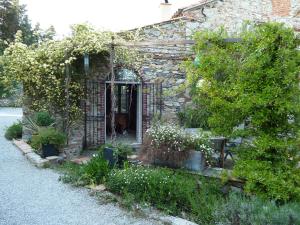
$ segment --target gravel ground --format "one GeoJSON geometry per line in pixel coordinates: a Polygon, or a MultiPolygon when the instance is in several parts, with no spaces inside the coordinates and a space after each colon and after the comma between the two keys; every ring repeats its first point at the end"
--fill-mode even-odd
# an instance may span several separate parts
{"type": "Polygon", "coordinates": [[[3,137],[5,127],[11,124],[21,117],[21,109],[5,108],[0,108],[0,225],[97,225],[116,225],[127,224],[138,225],[157,224],[157,221],[151,221],[141,218],[135,218],[131,215],[113,204],[100,205],[94,198],[89,195],[87,190],[79,188],[74,188],[58,181],[59,174],[49,169],[39,169],[31,165],[19,151],[8,141],[3,137]]]}

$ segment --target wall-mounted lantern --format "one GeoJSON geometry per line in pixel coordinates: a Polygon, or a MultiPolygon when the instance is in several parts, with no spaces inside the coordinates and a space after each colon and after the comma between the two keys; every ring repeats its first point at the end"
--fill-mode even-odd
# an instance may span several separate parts
{"type": "Polygon", "coordinates": [[[88,75],[89,73],[90,62],[89,55],[88,54],[84,54],[84,67],[85,75],[88,75]]]}

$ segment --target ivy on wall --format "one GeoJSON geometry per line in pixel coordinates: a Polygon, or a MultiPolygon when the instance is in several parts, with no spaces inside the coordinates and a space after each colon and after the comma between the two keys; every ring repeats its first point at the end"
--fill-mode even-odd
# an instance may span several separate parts
{"type": "Polygon", "coordinates": [[[255,193],[263,197],[284,201],[295,199],[300,200],[300,169],[295,168],[299,160],[299,145],[298,140],[300,103],[299,78],[300,55],[297,49],[299,42],[293,30],[276,23],[268,23],[260,25],[250,25],[240,33],[241,41],[237,43],[228,43],[223,40],[228,37],[224,29],[217,32],[200,32],[195,35],[196,44],[194,49],[199,60],[197,64],[193,61],[186,62],[188,81],[192,89],[192,95],[195,102],[199,101],[206,105],[210,113],[209,124],[216,134],[228,137],[233,136],[243,137],[244,141],[238,152],[238,158],[234,170],[235,175],[246,179],[245,190],[250,193],[255,193]],[[247,124],[244,130],[237,130],[237,126],[243,123],[247,124]]]}

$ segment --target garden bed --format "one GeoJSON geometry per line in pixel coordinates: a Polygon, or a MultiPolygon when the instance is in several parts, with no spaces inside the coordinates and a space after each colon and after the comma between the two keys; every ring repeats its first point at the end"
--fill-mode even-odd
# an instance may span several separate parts
{"type": "MultiPolygon", "coordinates": [[[[94,156],[86,165],[76,165],[71,163],[67,163],[59,167],[63,173],[60,180],[78,186],[86,186],[102,184],[100,192],[109,192],[113,193],[121,204],[132,209],[139,205],[146,205],[154,207],[170,215],[179,217],[193,221],[200,224],[251,224],[254,220],[256,225],[275,224],[280,224],[287,225],[300,223],[300,217],[299,213],[300,207],[300,203],[287,203],[283,205],[278,205],[274,202],[267,200],[263,200],[257,197],[244,194],[241,189],[236,193],[237,188],[231,188],[229,176],[225,182],[221,182],[222,174],[221,169],[216,173],[197,173],[151,166],[133,166],[125,163],[124,169],[116,168],[110,168],[107,162],[102,158],[101,154],[94,156]],[[236,223],[237,219],[241,222],[236,223]]],[[[239,180],[231,180],[239,183],[239,180]]]]}
{"type": "Polygon", "coordinates": [[[37,167],[41,168],[48,167],[52,164],[55,164],[64,160],[63,158],[58,156],[54,156],[43,158],[32,149],[32,147],[22,140],[13,140],[13,143],[31,163],[37,167]]]}

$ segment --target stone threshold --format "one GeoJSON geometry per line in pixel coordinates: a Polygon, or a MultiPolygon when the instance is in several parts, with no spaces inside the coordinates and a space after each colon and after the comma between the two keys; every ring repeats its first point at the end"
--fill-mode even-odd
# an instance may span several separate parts
{"type": "Polygon", "coordinates": [[[12,142],[22,153],[28,160],[30,163],[39,168],[43,168],[48,167],[52,164],[58,163],[61,159],[61,157],[57,156],[52,156],[44,158],[46,159],[41,158],[41,156],[34,152],[34,151],[31,146],[26,143],[25,141],[21,140],[15,140],[15,138],[12,142]]]}

